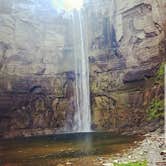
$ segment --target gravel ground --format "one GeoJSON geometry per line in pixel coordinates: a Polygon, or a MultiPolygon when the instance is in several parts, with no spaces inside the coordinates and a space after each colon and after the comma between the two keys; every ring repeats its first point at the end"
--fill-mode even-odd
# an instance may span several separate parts
{"type": "Polygon", "coordinates": [[[148,162],[148,166],[166,166],[166,146],[164,137],[164,133],[160,133],[159,131],[154,131],[156,132],[150,133],[145,135],[145,139],[141,142],[139,142],[137,147],[129,149],[128,151],[122,154],[118,154],[106,160],[103,159],[103,166],[113,166],[113,163],[125,163],[138,161],[142,161],[147,160],[148,162]]]}

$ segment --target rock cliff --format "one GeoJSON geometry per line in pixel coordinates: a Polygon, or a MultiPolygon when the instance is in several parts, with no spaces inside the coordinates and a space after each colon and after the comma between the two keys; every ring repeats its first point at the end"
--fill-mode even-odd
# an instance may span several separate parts
{"type": "MultiPolygon", "coordinates": [[[[0,103],[0,137],[7,137],[41,135],[53,134],[65,129],[69,131],[72,127],[74,118],[76,97],[75,92],[75,81],[73,44],[73,35],[72,20],[71,16],[62,11],[56,10],[51,3],[51,1],[33,0],[0,0],[0,103]]],[[[148,122],[147,117],[147,109],[154,99],[158,100],[163,100],[164,94],[164,88],[162,83],[156,82],[156,74],[162,62],[166,61],[166,4],[165,0],[90,0],[86,0],[83,8],[85,35],[87,51],[89,57],[90,75],[90,92],[91,100],[92,128],[96,130],[129,131],[137,130],[143,128],[147,131],[152,130],[151,123],[156,128],[163,124],[160,120],[148,122]]]]}
{"type": "Polygon", "coordinates": [[[165,1],[157,1],[153,0],[149,1],[142,0],[124,1],[120,0],[116,1],[107,0],[103,1],[98,0],[94,2],[92,1],[88,2],[86,6],[85,13],[87,20],[87,34],[89,52],[90,70],[91,101],[92,107],[92,126],[94,129],[121,130],[137,130],[140,128],[146,128],[147,124],[147,115],[146,110],[151,102],[156,98],[164,99],[164,88],[159,84],[155,84],[156,73],[161,63],[165,61],[166,55],[166,51],[165,28],[166,18],[164,14],[166,5],[165,1]]]}
{"type": "Polygon", "coordinates": [[[75,78],[72,49],[71,42],[72,37],[70,32],[71,26],[71,21],[70,16],[66,15],[63,11],[59,11],[52,6],[51,1],[33,0],[25,0],[21,1],[17,0],[1,0],[0,3],[0,81],[0,136],[5,137],[25,136],[38,135],[52,134],[67,127],[72,127],[73,115],[75,111],[75,78]]]}

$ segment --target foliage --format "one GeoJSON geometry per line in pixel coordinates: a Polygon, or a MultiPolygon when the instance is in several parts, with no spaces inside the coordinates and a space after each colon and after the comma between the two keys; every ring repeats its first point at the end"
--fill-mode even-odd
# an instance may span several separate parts
{"type": "Polygon", "coordinates": [[[135,162],[124,164],[114,164],[114,166],[147,166],[147,161],[143,161],[141,162],[135,162]]]}
{"type": "Polygon", "coordinates": [[[156,73],[156,82],[160,83],[164,83],[164,74],[166,62],[163,62],[160,66],[160,67],[156,73]]]}
{"type": "MultiPolygon", "coordinates": [[[[147,112],[148,118],[147,116],[148,120],[153,120],[161,118],[165,117],[164,116],[164,99],[163,99],[156,98],[152,100],[146,112],[147,112]]],[[[155,79],[155,83],[160,84],[158,85],[164,86],[164,78],[165,68],[166,62],[164,62],[159,66],[161,67],[157,70],[155,79]]]]}
{"type": "Polygon", "coordinates": [[[150,104],[149,108],[147,109],[148,119],[148,120],[152,120],[164,117],[164,100],[154,99],[150,104]]]}

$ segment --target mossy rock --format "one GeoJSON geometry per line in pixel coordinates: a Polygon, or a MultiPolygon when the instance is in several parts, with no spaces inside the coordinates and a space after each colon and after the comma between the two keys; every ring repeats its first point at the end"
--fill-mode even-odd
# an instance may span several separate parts
{"type": "Polygon", "coordinates": [[[134,162],[128,163],[122,164],[124,163],[120,164],[114,164],[114,166],[147,166],[147,161],[144,161],[140,162],[134,162]]]}

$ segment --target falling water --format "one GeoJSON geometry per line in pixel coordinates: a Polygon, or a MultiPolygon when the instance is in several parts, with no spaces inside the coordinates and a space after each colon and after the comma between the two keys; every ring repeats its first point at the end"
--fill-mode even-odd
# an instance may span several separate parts
{"type": "MultiPolygon", "coordinates": [[[[78,11],[74,10],[72,15],[73,25],[73,31],[74,41],[73,48],[74,46],[75,63],[76,83],[76,98],[77,96],[76,103],[76,111],[74,119],[73,130],[75,132],[87,132],[91,131],[91,119],[90,102],[89,81],[89,67],[87,43],[87,34],[86,29],[87,31],[86,22],[84,18],[83,11],[83,10],[78,11]]],[[[116,9],[115,4],[115,0],[110,0],[112,1],[106,1],[108,2],[103,4],[110,7],[110,24],[113,24],[114,20],[114,13],[116,9]]],[[[84,2],[90,5],[100,5],[98,6],[102,5],[102,3],[96,4],[96,2],[92,3],[91,4],[89,0],[88,0],[84,2]]]]}
{"type": "Polygon", "coordinates": [[[87,51],[85,41],[85,34],[84,30],[85,30],[84,26],[83,17],[81,13],[81,11],[74,11],[73,14],[73,23],[74,41],[75,63],[76,83],[76,94],[77,100],[76,107],[75,120],[74,124],[73,131],[78,132],[89,132],[91,127],[91,113],[90,109],[89,80],[89,65],[87,51]]]}

